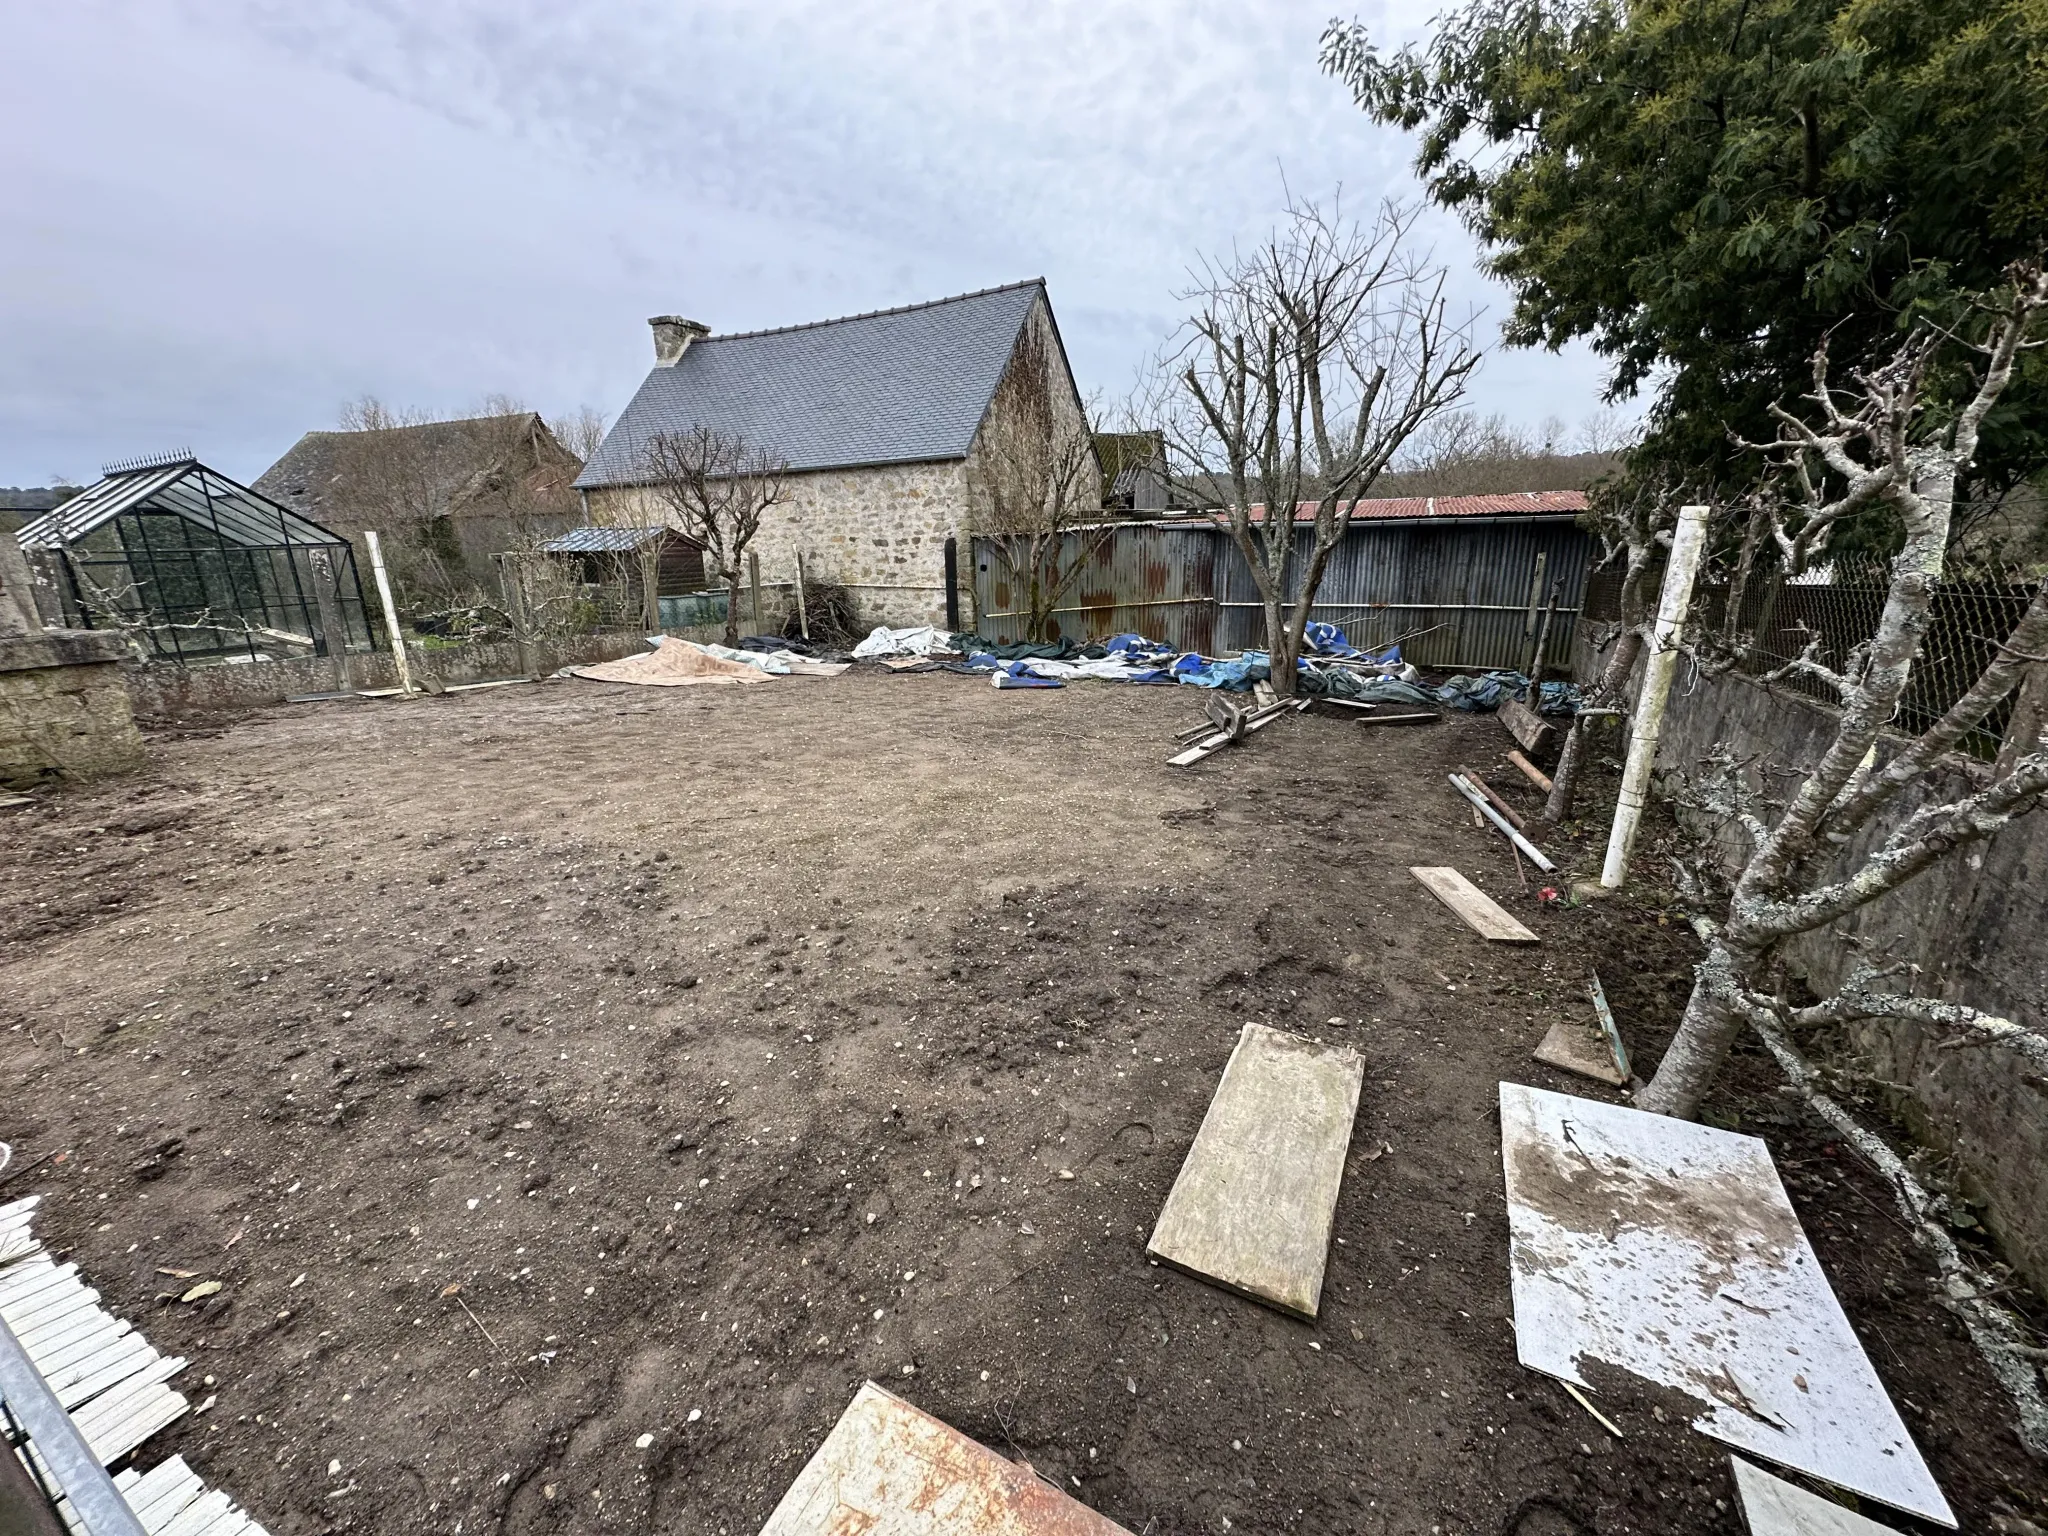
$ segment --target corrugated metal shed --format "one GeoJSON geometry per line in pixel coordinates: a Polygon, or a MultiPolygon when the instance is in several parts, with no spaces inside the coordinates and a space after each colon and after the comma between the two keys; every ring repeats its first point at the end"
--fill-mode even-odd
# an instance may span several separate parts
{"type": "MultiPolygon", "coordinates": [[[[1509,503],[1512,513],[1462,508],[1409,518],[1375,514],[1356,519],[1330,558],[1311,617],[1342,626],[1356,646],[1381,646],[1402,638],[1404,656],[1422,666],[1471,669],[1526,668],[1553,586],[1558,606],[1547,654],[1556,661],[1569,656],[1591,556],[1591,537],[1575,521],[1584,497],[1576,492],[1459,499],[1460,503],[1509,503]]],[[[1059,632],[1078,639],[1134,630],[1182,649],[1221,655],[1264,645],[1263,613],[1251,572],[1225,529],[1205,518],[1119,525],[1054,614],[1059,632]]],[[[1020,639],[1028,620],[1022,583],[1013,578],[995,541],[975,539],[974,587],[978,629],[991,638],[1020,639]]],[[[1081,548],[1085,533],[1067,535],[1067,556],[1081,548]]]]}

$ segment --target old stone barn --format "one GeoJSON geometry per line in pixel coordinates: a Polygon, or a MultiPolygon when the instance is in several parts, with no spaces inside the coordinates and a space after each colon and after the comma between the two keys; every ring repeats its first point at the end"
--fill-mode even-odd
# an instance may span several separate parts
{"type": "Polygon", "coordinates": [[[943,546],[949,536],[965,541],[988,526],[995,448],[1014,418],[1050,415],[1062,432],[1086,433],[1085,415],[1042,279],[951,298],[829,321],[726,336],[673,316],[653,319],[655,365],[577,481],[593,524],[640,527],[675,517],[647,484],[645,450],[656,434],[712,428],[781,457],[791,473],[785,502],[769,510],[752,545],[768,582],[791,583],[801,551],[810,577],[848,587],[866,623],[943,623],[946,609],[943,546]]]}

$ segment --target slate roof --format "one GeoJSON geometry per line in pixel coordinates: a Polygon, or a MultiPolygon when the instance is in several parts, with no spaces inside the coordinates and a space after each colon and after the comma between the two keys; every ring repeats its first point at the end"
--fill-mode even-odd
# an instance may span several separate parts
{"type": "MultiPolygon", "coordinates": [[[[536,441],[549,431],[537,413],[521,412],[376,429],[375,433],[318,430],[308,432],[251,484],[254,490],[309,517],[331,516],[346,523],[352,494],[348,482],[350,454],[383,436],[404,439],[403,458],[408,471],[433,479],[452,516],[472,510],[494,511],[490,505],[473,505],[472,493],[522,440],[536,441]]],[[[564,512],[574,509],[565,498],[564,512]]]]}
{"type": "Polygon", "coordinates": [[[656,434],[707,427],[740,435],[750,446],[777,453],[796,472],[965,458],[1031,310],[1045,292],[1042,278],[945,299],[793,327],[697,339],[674,365],[654,367],[576,482],[579,489],[638,483],[645,446],[656,434]]]}

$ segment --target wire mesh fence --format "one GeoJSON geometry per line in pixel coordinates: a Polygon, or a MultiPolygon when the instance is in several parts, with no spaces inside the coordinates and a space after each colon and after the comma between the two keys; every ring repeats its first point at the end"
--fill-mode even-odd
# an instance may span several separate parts
{"type": "MultiPolygon", "coordinates": [[[[1787,578],[1778,566],[1754,571],[1739,596],[1723,591],[1706,613],[1742,672],[1755,676],[1774,674],[1776,685],[1830,702],[1838,699],[1826,679],[1790,665],[1804,656],[1839,674],[1877,629],[1890,584],[1890,563],[1883,556],[1844,555],[1804,574],[1787,578]]],[[[1899,731],[1918,735],[1934,724],[1973,685],[2029,607],[2042,577],[2018,565],[1982,565],[1949,572],[1936,591],[1910,684],[1894,724],[1899,731]]],[[[1989,761],[1996,758],[2013,709],[2010,698],[1992,710],[1960,743],[1961,750],[1989,761]]]]}

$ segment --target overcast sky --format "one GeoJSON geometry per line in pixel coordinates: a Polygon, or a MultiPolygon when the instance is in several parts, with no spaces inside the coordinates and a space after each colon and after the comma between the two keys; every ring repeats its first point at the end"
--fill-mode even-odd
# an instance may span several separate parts
{"type": "MultiPolygon", "coordinates": [[[[1192,258],[1268,228],[1285,194],[1343,192],[1351,205],[1414,192],[1407,139],[1369,124],[1315,62],[1332,0],[1090,0],[1046,5],[1013,0],[751,0],[744,4],[498,0],[67,0],[8,6],[9,96],[0,167],[0,485],[93,477],[105,460],[186,447],[229,474],[252,479],[307,429],[332,426],[343,402],[363,395],[449,414],[501,393],[553,414],[586,404],[615,416],[649,366],[648,315],[680,311],[724,332],[795,323],[1044,275],[1082,387],[1119,395],[1180,317],[1174,295],[1192,258]]],[[[1476,406],[1531,426],[1550,415],[1576,426],[1599,409],[1600,368],[1591,355],[1493,352],[1474,390],[1476,406]]],[[[1436,214],[1422,226],[1490,342],[1505,308],[1456,224],[1436,214]]],[[[1390,36],[1422,27],[1433,0],[1346,8],[1390,36]]]]}

